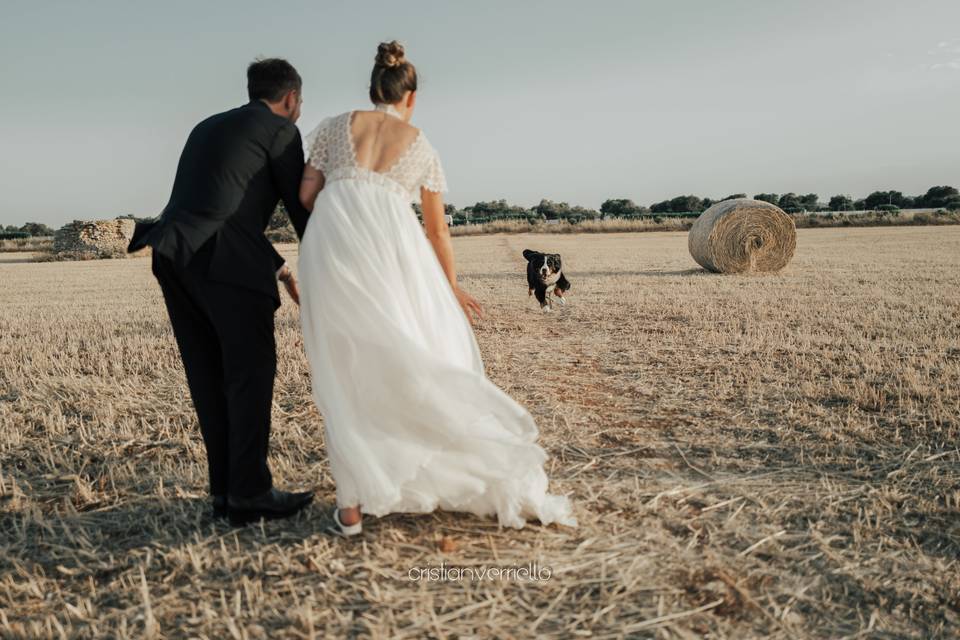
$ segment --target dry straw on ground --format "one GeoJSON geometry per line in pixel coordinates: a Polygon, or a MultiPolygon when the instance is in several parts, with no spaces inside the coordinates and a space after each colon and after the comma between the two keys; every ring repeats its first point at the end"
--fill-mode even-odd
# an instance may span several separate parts
{"type": "Polygon", "coordinates": [[[746,273],[775,272],[781,270],[793,256],[796,244],[796,232],[793,220],[778,207],[770,203],[749,199],[733,199],[717,203],[702,213],[690,228],[688,240],[689,251],[698,264],[711,271],[722,273],[746,273]]]}
{"type": "MultiPolygon", "coordinates": [[[[344,540],[327,533],[335,491],[324,452],[321,418],[313,407],[296,311],[287,299],[277,316],[278,365],[271,461],[278,485],[316,487],[317,504],[296,520],[234,530],[208,519],[204,454],[168,319],[147,258],[67,263],[0,263],[0,638],[536,638],[946,638],[960,635],[960,387],[960,227],[898,228],[800,230],[801,252],[781,275],[722,278],[694,267],[684,233],[484,236],[454,239],[462,282],[487,308],[477,334],[489,377],[531,410],[540,427],[552,492],[571,493],[581,528],[543,527],[498,530],[495,520],[445,512],[366,519],[361,538],[344,540]],[[572,284],[568,305],[546,318],[528,297],[521,251],[526,248],[560,252],[572,284]],[[463,569],[525,567],[533,563],[552,572],[527,579],[468,579],[463,569]],[[420,575],[441,565],[452,570],[443,580],[420,575]]],[[[295,266],[296,247],[281,248],[295,266]]]]}

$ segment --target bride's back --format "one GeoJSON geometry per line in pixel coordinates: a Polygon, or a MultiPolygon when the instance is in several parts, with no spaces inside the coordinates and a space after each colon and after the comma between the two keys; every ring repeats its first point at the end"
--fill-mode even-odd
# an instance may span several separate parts
{"type": "Polygon", "coordinates": [[[351,135],[357,166],[380,173],[385,173],[391,169],[399,159],[415,141],[419,132],[417,128],[402,120],[380,111],[354,111],[350,127],[351,135]]]}
{"type": "Polygon", "coordinates": [[[301,187],[301,199],[309,209],[324,186],[345,178],[364,180],[395,191],[412,202],[422,198],[422,189],[436,193],[446,192],[446,182],[439,156],[424,132],[407,121],[414,106],[417,86],[416,72],[412,64],[404,59],[402,46],[395,42],[380,44],[376,65],[371,75],[370,100],[376,107],[372,110],[351,110],[326,118],[307,136],[308,162],[301,187]]]}

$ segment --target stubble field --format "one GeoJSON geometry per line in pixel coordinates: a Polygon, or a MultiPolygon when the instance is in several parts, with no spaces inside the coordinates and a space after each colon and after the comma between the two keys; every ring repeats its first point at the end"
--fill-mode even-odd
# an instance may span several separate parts
{"type": "MultiPolygon", "coordinates": [[[[705,274],[686,253],[686,234],[507,235],[455,238],[462,284],[486,305],[487,317],[476,330],[489,377],[534,413],[549,460],[550,491],[571,495],[581,527],[498,528],[495,520],[447,512],[366,517],[361,539],[342,539],[326,531],[335,490],[325,460],[320,418],[313,406],[295,306],[286,298],[277,318],[279,362],[270,460],[278,486],[316,488],[316,505],[296,519],[236,530],[209,520],[203,449],[166,313],[147,259],[32,264],[24,253],[0,256],[0,637],[98,637],[295,638],[346,637],[841,638],[957,637],[960,625],[960,227],[800,229],[795,260],[780,275],[739,277],[705,274]],[[561,252],[572,287],[568,305],[544,316],[526,294],[523,248],[561,252]]],[[[295,245],[282,250],[295,263],[295,245]]]]}

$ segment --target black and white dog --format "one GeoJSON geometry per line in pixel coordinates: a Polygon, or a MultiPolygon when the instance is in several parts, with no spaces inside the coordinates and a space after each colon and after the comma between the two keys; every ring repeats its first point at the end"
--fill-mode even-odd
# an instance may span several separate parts
{"type": "Polygon", "coordinates": [[[527,261],[528,295],[535,295],[540,304],[542,311],[549,312],[552,307],[552,301],[549,294],[552,293],[557,297],[561,304],[566,304],[562,294],[572,286],[562,273],[561,255],[557,254],[547,254],[527,249],[523,251],[523,256],[527,261]]]}

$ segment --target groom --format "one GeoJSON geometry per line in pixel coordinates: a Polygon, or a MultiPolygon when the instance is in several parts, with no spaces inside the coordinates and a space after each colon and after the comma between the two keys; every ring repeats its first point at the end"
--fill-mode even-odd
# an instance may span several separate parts
{"type": "Polygon", "coordinates": [[[228,516],[233,525],[294,515],[312,500],[312,492],[292,493],[274,489],[267,459],[276,356],[273,315],[280,304],[277,280],[282,280],[293,300],[299,304],[299,291],[288,266],[263,234],[279,199],[283,200],[298,237],[302,238],[309,213],[301,206],[298,193],[304,164],[301,136],[295,124],[300,114],[302,81],[295,68],[283,59],[263,59],[250,64],[247,70],[249,104],[208,117],[192,129],[181,155],[170,199],[158,220],[138,224],[127,251],[134,252],[148,245],[153,248],[152,270],[160,285],[179,349],[206,449],[214,517],[228,516]]]}

